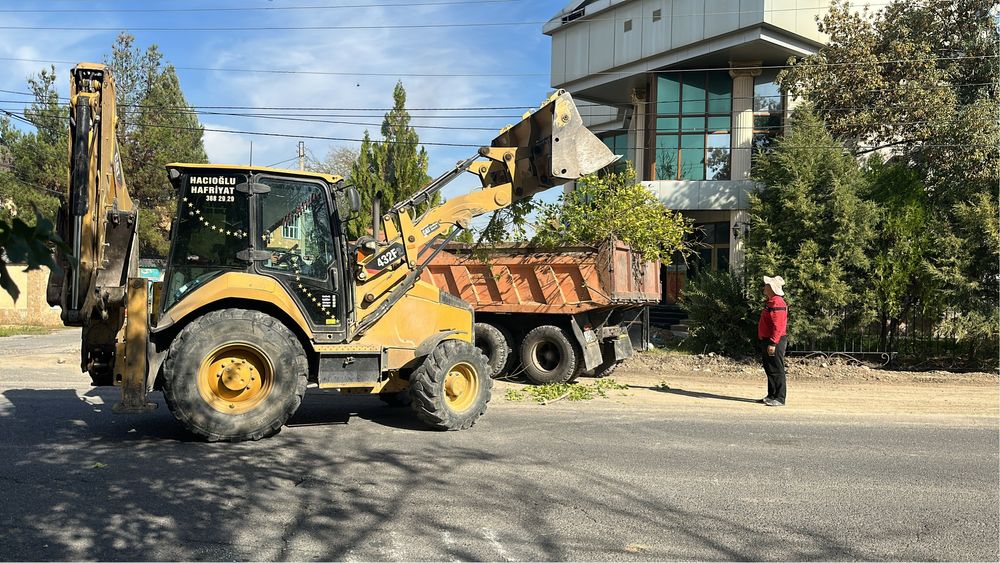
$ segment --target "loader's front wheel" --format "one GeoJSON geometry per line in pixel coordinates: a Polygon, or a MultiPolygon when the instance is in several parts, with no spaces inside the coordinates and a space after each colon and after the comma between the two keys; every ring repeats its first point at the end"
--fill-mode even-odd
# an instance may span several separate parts
{"type": "Polygon", "coordinates": [[[308,367],[304,352],[295,335],[279,321],[261,312],[236,309],[226,309],[209,313],[197,319],[183,329],[171,344],[164,365],[163,393],[168,406],[176,419],[192,432],[211,441],[231,441],[254,440],[275,434],[299,406],[305,390],[308,367]]]}
{"type": "Polygon", "coordinates": [[[410,393],[413,408],[420,419],[435,429],[446,430],[458,430],[470,428],[484,412],[491,397],[492,380],[490,376],[491,372],[487,358],[471,344],[454,340],[448,340],[441,343],[425,359],[422,365],[414,371],[410,379],[410,393]]]}

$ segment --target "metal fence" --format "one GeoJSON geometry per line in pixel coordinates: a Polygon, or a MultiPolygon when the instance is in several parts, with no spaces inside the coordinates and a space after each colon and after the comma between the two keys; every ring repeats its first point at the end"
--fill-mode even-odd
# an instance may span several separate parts
{"type": "Polygon", "coordinates": [[[947,317],[935,317],[913,314],[904,319],[864,322],[858,313],[843,310],[837,323],[837,329],[829,336],[811,340],[797,340],[790,334],[789,355],[806,356],[839,357],[849,361],[876,362],[888,367],[916,369],[979,370],[995,370],[998,366],[998,343],[995,338],[957,337],[947,317]]]}

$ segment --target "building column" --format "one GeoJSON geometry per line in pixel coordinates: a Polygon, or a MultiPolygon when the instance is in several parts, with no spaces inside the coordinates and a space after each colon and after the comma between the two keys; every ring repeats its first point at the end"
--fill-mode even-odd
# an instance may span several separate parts
{"type": "Polygon", "coordinates": [[[732,149],[731,160],[731,180],[744,180],[749,178],[753,138],[753,101],[754,77],[761,74],[761,61],[730,61],[730,74],[733,79],[732,128],[731,145],[732,149]]]}
{"type": "MultiPolygon", "coordinates": [[[[753,142],[753,107],[754,77],[760,75],[762,61],[730,61],[730,74],[733,79],[732,130],[731,139],[731,181],[749,180],[753,142]]],[[[745,261],[744,243],[748,213],[746,209],[735,209],[730,211],[730,270],[736,273],[742,272],[745,261]]]]}
{"type": "Polygon", "coordinates": [[[647,94],[645,89],[632,89],[631,96],[631,101],[634,107],[633,116],[631,122],[630,133],[633,139],[632,146],[632,160],[636,173],[637,179],[641,181],[647,179],[643,177],[645,153],[647,110],[647,94]]]}

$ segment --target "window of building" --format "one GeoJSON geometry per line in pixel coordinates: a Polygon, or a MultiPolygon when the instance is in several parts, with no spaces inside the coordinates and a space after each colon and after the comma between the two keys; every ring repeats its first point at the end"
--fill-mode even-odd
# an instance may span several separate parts
{"type": "Polygon", "coordinates": [[[623,157],[615,163],[614,168],[619,169],[624,167],[626,162],[631,162],[629,142],[629,136],[628,131],[620,130],[599,135],[601,139],[608,148],[616,155],[620,155],[623,157]]]}
{"type": "Polygon", "coordinates": [[[753,120],[753,140],[755,152],[767,150],[771,147],[775,138],[780,135],[783,127],[784,106],[783,95],[777,80],[777,69],[770,69],[763,72],[754,79],[753,120]]]}
{"type": "Polygon", "coordinates": [[[730,258],[730,222],[696,223],[692,239],[696,253],[693,259],[689,261],[689,273],[692,277],[703,271],[728,271],[730,258]]]}
{"type": "Polygon", "coordinates": [[[690,72],[663,74],[657,77],[656,93],[655,154],[655,178],[661,180],[730,180],[732,80],[727,71],[708,72],[690,72]]]}
{"type": "Polygon", "coordinates": [[[288,224],[282,226],[281,236],[286,239],[300,239],[300,221],[301,220],[297,219],[292,222],[288,224]]]}
{"type": "Polygon", "coordinates": [[[657,9],[652,11],[652,22],[657,22],[661,20],[661,9],[657,9]]]}
{"type": "Polygon", "coordinates": [[[623,25],[624,32],[630,32],[632,29],[632,21],[633,20],[629,19],[624,21],[624,27],[623,25]]]}

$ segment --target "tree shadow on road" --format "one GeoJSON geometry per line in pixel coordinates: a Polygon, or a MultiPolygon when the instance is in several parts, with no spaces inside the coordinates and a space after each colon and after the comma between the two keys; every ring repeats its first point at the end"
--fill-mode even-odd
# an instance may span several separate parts
{"type": "MultiPolygon", "coordinates": [[[[595,434],[596,447],[556,450],[559,432],[539,433],[539,445],[530,446],[502,424],[507,418],[486,416],[473,430],[461,432],[418,432],[390,422],[410,417],[408,411],[381,406],[373,397],[342,398],[310,393],[294,420],[307,425],[287,428],[271,439],[240,444],[206,443],[190,439],[163,406],[149,415],[111,415],[116,389],[97,390],[80,397],[75,390],[17,390],[2,393],[12,408],[0,411],[0,436],[5,459],[0,464],[0,521],[7,537],[0,546],[0,560],[401,560],[732,559],[860,559],[881,557],[845,547],[834,531],[771,520],[758,522],[740,515],[747,504],[733,491],[719,491],[725,500],[706,504],[686,489],[654,486],[623,459],[621,447],[595,434]],[[629,544],[646,544],[636,552],[627,551],[629,544]],[[607,459],[593,457],[607,449],[607,459]]],[[[657,470],[678,473],[680,456],[664,448],[657,470]]],[[[897,555],[904,559],[928,559],[933,552],[910,551],[897,555]]]]}

